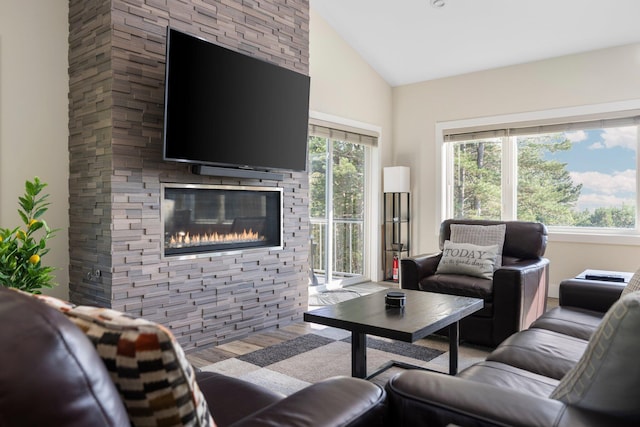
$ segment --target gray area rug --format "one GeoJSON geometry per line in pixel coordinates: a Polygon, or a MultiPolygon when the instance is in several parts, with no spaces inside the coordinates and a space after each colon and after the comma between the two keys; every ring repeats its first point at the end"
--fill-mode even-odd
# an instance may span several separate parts
{"type": "MultiPolygon", "coordinates": [[[[315,383],[334,376],[351,376],[351,333],[340,329],[321,327],[318,330],[295,338],[236,356],[224,359],[201,368],[205,371],[217,372],[242,379],[265,387],[271,390],[288,395],[315,383]]],[[[422,339],[413,344],[371,336],[367,336],[366,364],[368,373],[373,373],[391,360],[445,372],[448,368],[448,355],[439,349],[446,347],[438,345],[438,349],[433,349],[422,339]]],[[[382,386],[394,375],[403,369],[394,367],[369,380],[382,386]]]]}
{"type": "MultiPolygon", "coordinates": [[[[401,341],[387,341],[367,336],[367,348],[378,350],[423,361],[429,361],[445,352],[438,350],[401,341]]],[[[351,337],[341,340],[345,342],[351,343],[351,337]]]]}
{"type": "Polygon", "coordinates": [[[238,360],[244,361],[258,366],[263,367],[276,363],[300,354],[334,342],[332,339],[313,334],[307,334],[285,342],[278,344],[237,357],[238,360]]]}
{"type": "MultiPolygon", "coordinates": [[[[280,362],[298,355],[338,341],[315,334],[307,334],[285,342],[278,344],[237,357],[237,359],[257,366],[264,367],[280,362]]],[[[367,348],[381,351],[422,361],[427,362],[442,354],[442,351],[423,346],[415,345],[409,343],[398,341],[389,341],[367,336],[367,348]]],[[[351,336],[339,341],[347,343],[351,343],[351,336]]]]}

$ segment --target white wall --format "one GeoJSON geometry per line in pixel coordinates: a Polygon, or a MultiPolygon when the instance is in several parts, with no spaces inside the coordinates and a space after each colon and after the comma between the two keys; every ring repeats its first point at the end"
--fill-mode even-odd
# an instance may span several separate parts
{"type": "Polygon", "coordinates": [[[310,13],[310,71],[311,81],[310,110],[377,126],[382,129],[381,147],[384,159],[391,159],[392,89],[349,45],[344,42],[320,15],[311,8],[310,13]]]}
{"type": "MultiPolygon", "coordinates": [[[[396,162],[412,166],[413,233],[415,253],[437,251],[437,215],[435,203],[437,192],[435,144],[435,124],[440,122],[606,103],[640,99],[640,44],[636,44],[520,65],[403,86],[394,88],[393,114],[394,132],[394,154],[396,162]]],[[[562,280],[575,275],[588,268],[634,271],[640,266],[640,247],[634,245],[566,243],[557,241],[551,236],[546,255],[551,259],[551,295],[557,295],[557,285],[562,280]]]]}
{"type": "Polygon", "coordinates": [[[67,74],[68,2],[64,0],[1,0],[0,5],[0,228],[14,228],[21,224],[18,214],[18,197],[24,193],[24,182],[37,176],[49,185],[45,189],[50,195],[51,206],[45,218],[51,227],[60,229],[50,244],[51,252],[43,258],[43,263],[56,267],[56,281],[60,286],[43,292],[64,298],[68,298],[68,180],[69,172],[68,149],[68,78],[67,74]]]}

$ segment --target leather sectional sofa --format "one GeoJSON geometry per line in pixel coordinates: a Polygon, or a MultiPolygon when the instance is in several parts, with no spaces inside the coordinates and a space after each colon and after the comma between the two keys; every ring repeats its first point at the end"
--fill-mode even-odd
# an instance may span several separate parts
{"type": "Polygon", "coordinates": [[[463,370],[455,377],[428,371],[413,370],[401,373],[390,380],[386,387],[389,406],[389,418],[394,426],[609,426],[640,425],[640,364],[636,361],[640,350],[638,335],[640,328],[640,292],[631,292],[619,300],[624,284],[578,280],[561,282],[559,306],[543,314],[527,329],[512,335],[490,353],[486,359],[463,370]]]}
{"type": "MultiPolygon", "coordinates": [[[[571,280],[560,286],[560,306],[545,313],[526,330],[514,334],[495,349],[486,360],[470,366],[455,376],[420,370],[408,370],[392,378],[384,390],[369,381],[345,377],[332,378],[312,385],[290,396],[285,397],[245,381],[214,373],[200,372],[193,375],[217,425],[222,426],[441,426],[640,426],[640,366],[637,362],[640,346],[637,333],[640,328],[640,291],[619,299],[623,285],[571,280]],[[575,398],[564,384],[567,378],[587,393],[586,398],[575,398]],[[583,363],[591,354],[604,355],[604,368],[583,363]],[[601,337],[612,340],[601,347],[601,337]],[[587,379],[595,373],[595,385],[587,379]],[[627,317],[621,307],[633,315],[627,317]]],[[[123,401],[122,387],[114,384],[114,374],[98,353],[86,330],[79,327],[59,310],[32,297],[0,287],[0,335],[5,349],[0,354],[0,426],[130,426],[131,415],[123,401]]],[[[204,416],[166,425],[213,426],[204,416]]],[[[163,368],[175,368],[173,360],[163,368]]],[[[131,366],[125,366],[124,374],[129,375],[131,366]]]]}

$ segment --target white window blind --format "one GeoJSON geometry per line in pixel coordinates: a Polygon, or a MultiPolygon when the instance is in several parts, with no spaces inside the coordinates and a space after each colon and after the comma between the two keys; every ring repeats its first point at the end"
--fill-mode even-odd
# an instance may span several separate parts
{"type": "Polygon", "coordinates": [[[377,144],[378,135],[374,132],[370,132],[365,130],[350,128],[346,126],[321,123],[311,123],[309,126],[309,135],[338,140],[368,146],[376,146],[377,144]]]}
{"type": "Polygon", "coordinates": [[[569,121],[564,121],[560,123],[546,122],[527,122],[512,124],[507,127],[497,125],[492,128],[489,126],[485,126],[473,128],[455,129],[448,129],[444,131],[444,142],[451,142],[486,139],[515,136],[542,134],[580,130],[612,128],[615,127],[636,126],[640,125],[640,111],[627,111],[625,112],[620,112],[601,118],[594,118],[589,116],[577,117],[573,118],[569,121]]]}

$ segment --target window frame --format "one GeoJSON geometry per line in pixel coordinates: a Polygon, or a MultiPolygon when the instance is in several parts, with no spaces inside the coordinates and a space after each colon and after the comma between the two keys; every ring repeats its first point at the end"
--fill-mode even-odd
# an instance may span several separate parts
{"type": "MultiPolygon", "coordinates": [[[[465,129],[486,129],[519,126],[523,123],[556,123],[577,121],[581,118],[594,119],[608,117],[626,112],[631,115],[640,108],[640,99],[608,103],[553,109],[522,113],[440,122],[436,122],[435,131],[436,167],[437,194],[436,209],[436,231],[444,219],[451,217],[453,207],[448,204],[453,190],[452,173],[447,166],[453,164],[451,147],[445,140],[444,135],[454,130],[458,132],[465,129]]],[[[636,163],[636,229],[615,230],[598,228],[585,228],[548,226],[550,241],[588,243],[622,244],[640,245],[640,143],[636,163]]],[[[514,220],[516,216],[517,190],[517,171],[515,138],[509,138],[507,143],[503,145],[502,172],[503,176],[502,195],[502,220],[514,220]]]]}

